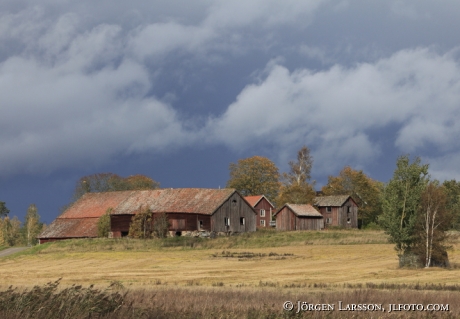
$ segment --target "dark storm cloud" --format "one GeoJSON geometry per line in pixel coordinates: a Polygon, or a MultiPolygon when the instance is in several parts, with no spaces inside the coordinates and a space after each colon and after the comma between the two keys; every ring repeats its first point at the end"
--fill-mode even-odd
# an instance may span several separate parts
{"type": "Polygon", "coordinates": [[[283,162],[298,147],[306,143],[312,147],[319,171],[325,174],[332,168],[353,164],[363,167],[382,158],[386,151],[376,134],[397,127],[392,147],[401,152],[420,153],[432,162],[438,176],[460,176],[454,160],[460,151],[456,137],[459,133],[460,85],[457,47],[460,37],[456,31],[460,6],[456,1],[444,1],[442,5],[428,1],[294,1],[197,1],[191,6],[189,1],[15,1],[0,3],[0,134],[0,175],[51,172],[61,168],[102,165],[118,154],[140,154],[167,151],[193,145],[224,145],[239,151],[266,144],[277,150],[276,161],[283,162]],[[202,113],[186,112],[195,101],[178,101],[187,88],[191,88],[199,74],[202,86],[218,92],[249,73],[253,75],[228,105],[204,108],[202,113]],[[265,58],[259,68],[239,70],[235,67],[254,54],[265,58]],[[213,80],[226,71],[234,76],[219,87],[213,80]],[[159,89],[166,81],[171,87],[159,89]]]}

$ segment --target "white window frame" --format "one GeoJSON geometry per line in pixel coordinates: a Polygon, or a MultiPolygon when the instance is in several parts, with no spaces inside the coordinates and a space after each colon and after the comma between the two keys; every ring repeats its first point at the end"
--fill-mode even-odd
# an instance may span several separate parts
{"type": "Polygon", "coordinates": [[[245,217],[240,217],[240,225],[243,226],[245,225],[245,217]]]}
{"type": "Polygon", "coordinates": [[[326,224],[332,224],[332,218],[326,218],[326,224]]]}
{"type": "Polygon", "coordinates": [[[264,226],[266,226],[265,221],[266,220],[260,220],[260,226],[266,227],[264,226]]]}
{"type": "Polygon", "coordinates": [[[262,209],[260,211],[260,217],[265,217],[265,211],[266,210],[262,209]]]}
{"type": "Polygon", "coordinates": [[[328,213],[332,212],[332,207],[331,206],[327,206],[326,209],[326,210],[328,213]]]}
{"type": "Polygon", "coordinates": [[[224,217],[224,222],[225,226],[230,226],[230,218],[226,217],[224,217]]]}

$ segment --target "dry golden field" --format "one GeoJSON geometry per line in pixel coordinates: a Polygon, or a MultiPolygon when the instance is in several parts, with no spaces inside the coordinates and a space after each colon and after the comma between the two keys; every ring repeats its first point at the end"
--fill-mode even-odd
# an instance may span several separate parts
{"type": "Polygon", "coordinates": [[[454,250],[448,253],[453,267],[446,269],[436,268],[428,269],[400,269],[393,245],[386,243],[386,236],[380,231],[330,231],[313,234],[263,232],[255,236],[247,236],[238,238],[200,239],[174,239],[161,243],[157,241],[113,240],[84,240],[47,244],[16,256],[0,259],[0,274],[2,285],[28,286],[42,284],[62,278],[62,284],[88,284],[107,285],[115,281],[126,287],[139,287],[143,288],[159,286],[176,287],[285,287],[328,286],[335,289],[346,286],[357,286],[369,283],[380,284],[437,284],[460,285],[460,255],[456,249],[458,243],[454,242],[454,250]]]}
{"type": "MultiPolygon", "coordinates": [[[[383,231],[333,230],[319,232],[289,232],[261,231],[251,234],[213,239],[191,238],[172,238],[161,240],[100,239],[63,241],[37,246],[17,254],[0,259],[1,298],[11,299],[8,292],[4,293],[10,285],[28,290],[35,286],[45,287],[46,283],[53,282],[60,278],[60,289],[76,284],[88,287],[93,284],[101,290],[109,286],[123,293],[125,300],[119,311],[103,318],[409,318],[460,318],[460,269],[459,236],[453,233],[450,240],[454,250],[449,251],[450,268],[412,269],[399,269],[396,253],[383,231]],[[431,303],[449,305],[449,311],[435,312],[418,312],[410,311],[388,312],[389,305],[394,303],[427,305],[431,303]],[[313,304],[333,304],[337,308],[332,311],[283,311],[283,303],[288,300],[295,303],[304,301],[313,304]],[[337,311],[338,304],[381,304],[385,311],[337,311]]],[[[2,318],[21,318],[29,312],[16,310],[31,304],[18,294],[17,305],[8,301],[13,310],[0,310],[2,318]]],[[[77,309],[85,319],[85,310],[77,309]]],[[[41,293],[33,293],[34,298],[40,298],[41,293]]],[[[48,307],[59,307],[60,301],[48,307]]],[[[30,318],[42,318],[34,313],[30,318]]],[[[47,305],[38,308],[46,309],[47,305]]]]}

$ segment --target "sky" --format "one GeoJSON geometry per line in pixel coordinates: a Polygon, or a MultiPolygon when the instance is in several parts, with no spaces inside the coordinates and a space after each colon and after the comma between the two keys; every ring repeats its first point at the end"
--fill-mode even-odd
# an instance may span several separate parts
{"type": "Polygon", "coordinates": [[[391,178],[397,157],[404,154],[421,157],[423,163],[429,163],[431,177],[441,180],[460,179],[460,1],[454,0],[433,1],[429,0],[240,0],[175,0],[98,0],[1,0],[0,5],[0,198],[14,215],[22,220],[29,205],[35,203],[43,221],[49,223],[60,214],[59,208],[70,202],[78,178],[86,175],[109,172],[124,176],[144,174],[159,182],[162,187],[224,187],[229,177],[229,164],[254,155],[269,157],[283,173],[303,145],[309,146],[314,160],[312,175],[319,188],[346,165],[362,170],[370,177],[385,182],[391,178]]]}

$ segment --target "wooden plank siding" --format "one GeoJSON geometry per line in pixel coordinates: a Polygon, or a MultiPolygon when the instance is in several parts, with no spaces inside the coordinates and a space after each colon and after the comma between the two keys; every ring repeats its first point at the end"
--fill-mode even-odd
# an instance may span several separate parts
{"type": "Polygon", "coordinates": [[[183,231],[187,231],[204,230],[211,231],[211,216],[207,215],[186,213],[166,213],[169,223],[169,231],[175,231],[173,232],[183,231]],[[202,221],[202,225],[200,229],[200,221],[202,221]]]}
{"type": "Polygon", "coordinates": [[[258,227],[270,227],[270,222],[274,213],[274,211],[273,206],[269,203],[265,197],[263,197],[256,205],[254,208],[257,214],[256,225],[258,227]],[[265,210],[265,215],[264,218],[261,214],[261,210],[265,210]],[[261,223],[262,219],[264,221],[263,226],[261,223]]]}
{"type": "Polygon", "coordinates": [[[131,221],[134,215],[128,214],[124,214],[126,215],[111,215],[111,219],[110,223],[111,233],[112,233],[110,237],[115,238],[119,238],[128,234],[130,226],[131,221]]]}
{"type": "Polygon", "coordinates": [[[211,218],[211,230],[217,232],[231,232],[238,233],[243,232],[256,231],[256,214],[253,208],[236,192],[235,192],[215,211],[211,218]],[[224,225],[227,218],[229,221],[229,225],[224,225]]]}
{"type": "Polygon", "coordinates": [[[326,228],[332,226],[346,228],[358,228],[358,207],[350,197],[342,206],[330,206],[332,211],[327,211],[327,207],[319,207],[319,212],[323,215],[325,223],[326,228]],[[331,223],[327,223],[327,218],[331,218],[331,223]]]}
{"type": "Polygon", "coordinates": [[[323,218],[319,217],[296,216],[294,212],[286,206],[276,214],[276,229],[284,231],[301,230],[320,230],[324,227],[324,223],[323,218]]]}

